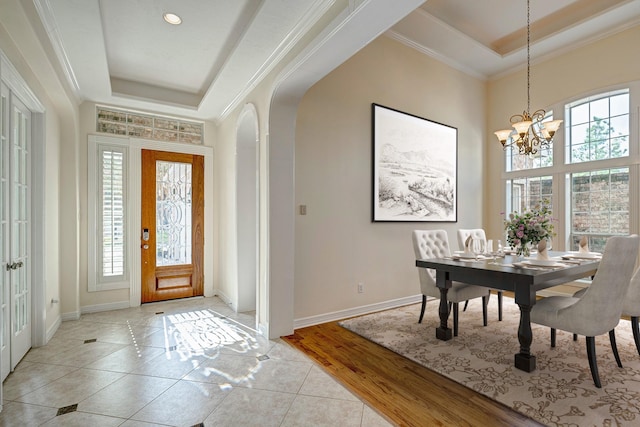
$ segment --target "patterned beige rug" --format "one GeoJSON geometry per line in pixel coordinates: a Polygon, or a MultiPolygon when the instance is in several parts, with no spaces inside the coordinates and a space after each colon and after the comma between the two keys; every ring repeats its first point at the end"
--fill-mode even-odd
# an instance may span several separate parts
{"type": "MultiPolygon", "coordinates": [[[[343,321],[340,325],[360,335],[501,403],[548,426],[640,426],[640,358],[634,344],[629,321],[622,320],[616,330],[618,348],[624,369],[618,368],[609,345],[608,335],[596,337],[596,353],[602,386],[600,390],[594,386],[587,359],[584,336],[574,343],[571,334],[558,330],[556,348],[551,349],[549,329],[538,325],[532,325],[534,338],[531,352],[537,356],[537,370],[529,374],[513,367],[514,355],[519,349],[517,335],[519,309],[512,299],[505,297],[503,322],[497,321],[497,298],[493,295],[489,304],[489,326],[482,327],[481,300],[471,301],[466,312],[461,311],[459,336],[445,342],[435,339],[435,329],[438,324],[438,301],[429,301],[422,324],[417,324],[420,308],[419,304],[367,315],[343,321]]],[[[452,327],[452,316],[448,324],[452,327]]]]}

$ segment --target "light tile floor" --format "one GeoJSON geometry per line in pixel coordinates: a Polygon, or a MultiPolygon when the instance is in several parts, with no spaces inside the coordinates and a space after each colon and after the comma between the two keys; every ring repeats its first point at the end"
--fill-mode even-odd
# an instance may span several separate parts
{"type": "Polygon", "coordinates": [[[3,410],[0,414],[1,426],[168,426],[390,426],[388,422],[318,367],[310,359],[281,340],[268,340],[254,332],[255,317],[249,314],[236,314],[218,298],[196,298],[145,305],[135,308],[82,315],[80,320],[64,322],[46,346],[32,349],[3,383],[3,410]]]}

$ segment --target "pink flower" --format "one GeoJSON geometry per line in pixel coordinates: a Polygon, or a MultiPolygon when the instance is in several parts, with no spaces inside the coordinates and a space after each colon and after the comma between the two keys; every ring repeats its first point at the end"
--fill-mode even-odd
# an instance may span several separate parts
{"type": "Polygon", "coordinates": [[[524,235],[524,231],[523,233],[522,229],[518,231],[517,231],[516,235],[518,238],[522,238],[524,235]]]}

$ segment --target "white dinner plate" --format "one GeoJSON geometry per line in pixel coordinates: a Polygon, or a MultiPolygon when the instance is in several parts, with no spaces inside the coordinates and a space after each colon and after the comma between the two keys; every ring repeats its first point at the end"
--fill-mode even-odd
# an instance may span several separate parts
{"type": "Polygon", "coordinates": [[[587,259],[594,259],[601,258],[603,254],[596,252],[581,253],[579,252],[570,252],[566,254],[565,253],[564,257],[572,258],[587,259]]]}
{"type": "Polygon", "coordinates": [[[469,259],[476,259],[477,257],[475,254],[462,251],[458,251],[454,252],[454,257],[469,259]]]}
{"type": "Polygon", "coordinates": [[[514,263],[514,266],[518,266],[520,264],[523,266],[535,267],[552,268],[561,268],[568,267],[568,266],[557,261],[555,261],[550,264],[535,264],[534,262],[537,260],[532,260],[528,259],[529,260],[525,260],[520,263],[514,263]]]}
{"type": "Polygon", "coordinates": [[[552,259],[545,260],[543,259],[531,258],[527,258],[526,260],[528,264],[536,266],[553,266],[559,263],[557,262],[559,261],[552,259]]]}

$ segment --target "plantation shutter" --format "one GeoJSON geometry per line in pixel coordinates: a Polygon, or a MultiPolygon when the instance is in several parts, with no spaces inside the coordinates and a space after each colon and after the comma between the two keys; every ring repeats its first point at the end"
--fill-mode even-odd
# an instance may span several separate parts
{"type": "Polygon", "coordinates": [[[99,174],[98,178],[99,186],[98,196],[99,194],[98,225],[100,234],[99,239],[99,250],[98,259],[101,264],[101,281],[123,280],[126,270],[125,261],[126,253],[125,216],[126,212],[125,183],[125,152],[123,147],[107,147],[101,146],[99,150],[99,174]]]}

